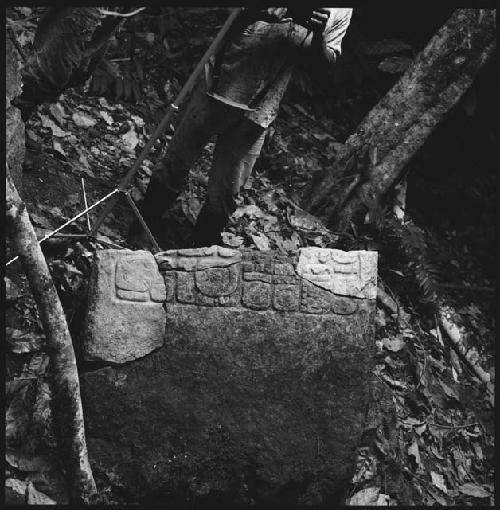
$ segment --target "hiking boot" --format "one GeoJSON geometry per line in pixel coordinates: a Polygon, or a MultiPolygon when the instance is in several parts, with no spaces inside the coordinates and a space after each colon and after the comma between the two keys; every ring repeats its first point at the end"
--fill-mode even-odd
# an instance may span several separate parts
{"type": "MultiPolygon", "coordinates": [[[[150,183],[143,201],[139,209],[142,216],[159,245],[163,248],[164,243],[162,215],[166,210],[170,208],[177,198],[178,194],[170,190],[164,191],[157,185],[150,183]]],[[[127,238],[129,243],[133,246],[140,248],[151,249],[153,246],[144,228],[136,216],[130,226],[127,238]]]]}
{"type": "Polygon", "coordinates": [[[191,247],[205,247],[213,245],[222,245],[221,233],[228,221],[228,216],[224,214],[211,211],[205,205],[199,214],[191,236],[190,243],[191,247]]]}

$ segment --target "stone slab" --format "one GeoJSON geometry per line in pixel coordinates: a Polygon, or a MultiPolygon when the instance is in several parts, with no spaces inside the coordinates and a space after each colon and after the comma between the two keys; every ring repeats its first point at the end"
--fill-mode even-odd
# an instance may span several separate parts
{"type": "MultiPolygon", "coordinates": [[[[227,264],[216,248],[210,254],[200,251],[181,252],[174,250],[155,255],[165,280],[166,322],[164,346],[144,358],[118,368],[105,368],[82,375],[82,395],[91,463],[137,499],[153,492],[159,497],[181,496],[187,500],[249,505],[305,505],[333,503],[351,475],[355,447],[361,434],[368,401],[374,350],[373,325],[375,299],[349,296],[349,289],[335,284],[325,288],[300,276],[297,268],[303,252],[291,258],[272,252],[227,253],[227,264]],[[338,295],[329,289],[342,289],[338,295]]],[[[356,266],[368,281],[376,282],[376,262],[365,272],[363,254],[359,255],[356,266]]],[[[356,273],[353,294],[369,295],[356,273]]],[[[329,277],[343,279],[345,273],[334,271],[329,277]]]]}
{"type": "Polygon", "coordinates": [[[165,298],[165,285],[153,255],[146,251],[116,250],[103,250],[97,252],[89,284],[89,301],[85,327],[84,356],[86,360],[99,361],[114,363],[125,363],[142,357],[163,345],[165,325],[165,312],[163,305],[165,298]]]}
{"type": "Polygon", "coordinates": [[[369,251],[354,251],[346,252],[341,250],[311,247],[300,249],[297,270],[299,275],[318,286],[331,291],[335,294],[340,295],[371,299],[376,299],[377,287],[377,252],[369,251]]]}

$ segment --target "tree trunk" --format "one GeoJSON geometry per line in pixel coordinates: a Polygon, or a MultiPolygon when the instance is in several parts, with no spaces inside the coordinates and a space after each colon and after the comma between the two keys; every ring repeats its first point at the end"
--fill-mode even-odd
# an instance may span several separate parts
{"type": "Polygon", "coordinates": [[[6,224],[14,249],[18,254],[29,281],[30,287],[37,305],[46,336],[48,349],[50,357],[54,399],[54,416],[58,431],[58,440],[65,465],[73,501],[88,502],[91,495],[97,491],[88,459],[84,427],[83,412],[80,395],[80,388],[75,355],[70,335],[62,306],[24,203],[18,194],[7,167],[6,172],[6,224]]]}
{"type": "Polygon", "coordinates": [[[379,103],[368,113],[355,132],[348,139],[333,168],[317,183],[313,185],[309,198],[310,211],[324,220],[326,224],[338,231],[345,231],[351,222],[356,223],[366,210],[368,204],[380,201],[388,190],[399,180],[406,165],[438,124],[471,85],[478,72],[492,55],[496,46],[495,9],[460,9],[455,11],[443,27],[439,30],[401,78],[379,103]],[[368,150],[376,154],[376,161],[371,161],[363,175],[349,175],[352,160],[361,157],[368,150]]]}

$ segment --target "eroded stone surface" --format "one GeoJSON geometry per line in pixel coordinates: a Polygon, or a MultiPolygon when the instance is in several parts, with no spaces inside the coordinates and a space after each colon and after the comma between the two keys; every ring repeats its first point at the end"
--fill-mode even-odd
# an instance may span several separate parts
{"type": "Polygon", "coordinates": [[[214,246],[203,248],[170,250],[156,254],[155,257],[160,268],[166,270],[183,270],[187,271],[198,270],[209,268],[226,267],[241,261],[241,256],[239,251],[224,247],[214,246]]]}
{"type": "Polygon", "coordinates": [[[369,251],[354,251],[346,252],[335,249],[309,247],[299,249],[299,260],[297,270],[301,277],[306,279],[318,286],[331,291],[336,294],[361,298],[376,299],[377,285],[377,252],[369,251]]]}
{"type": "Polygon", "coordinates": [[[216,246],[209,253],[193,250],[157,254],[166,289],[165,297],[167,314],[164,346],[146,357],[122,367],[98,370],[82,376],[82,390],[91,462],[138,497],[154,489],[157,494],[174,494],[201,501],[215,495],[232,504],[324,504],[333,501],[351,474],[354,449],[362,431],[374,354],[373,319],[375,300],[367,298],[368,282],[376,282],[376,261],[364,269],[364,254],[352,258],[342,255],[328,259],[349,266],[349,271],[332,271],[329,277],[346,283],[320,286],[301,276],[297,268],[300,261],[270,252],[228,252],[226,265],[216,246]]]}
{"type": "Polygon", "coordinates": [[[146,251],[114,250],[103,250],[97,253],[89,286],[89,301],[85,331],[84,355],[87,360],[97,360],[115,363],[122,363],[141,358],[162,345],[165,326],[165,314],[163,303],[166,297],[164,281],[160,274],[155,260],[152,254],[146,251]]]}

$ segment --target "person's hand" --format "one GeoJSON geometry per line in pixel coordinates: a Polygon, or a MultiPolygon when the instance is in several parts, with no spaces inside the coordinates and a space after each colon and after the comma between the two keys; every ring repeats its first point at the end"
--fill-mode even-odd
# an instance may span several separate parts
{"type": "Polygon", "coordinates": [[[314,8],[311,14],[309,21],[309,28],[315,33],[321,34],[325,29],[327,23],[329,19],[330,13],[329,9],[321,7],[319,8],[314,8]]]}

